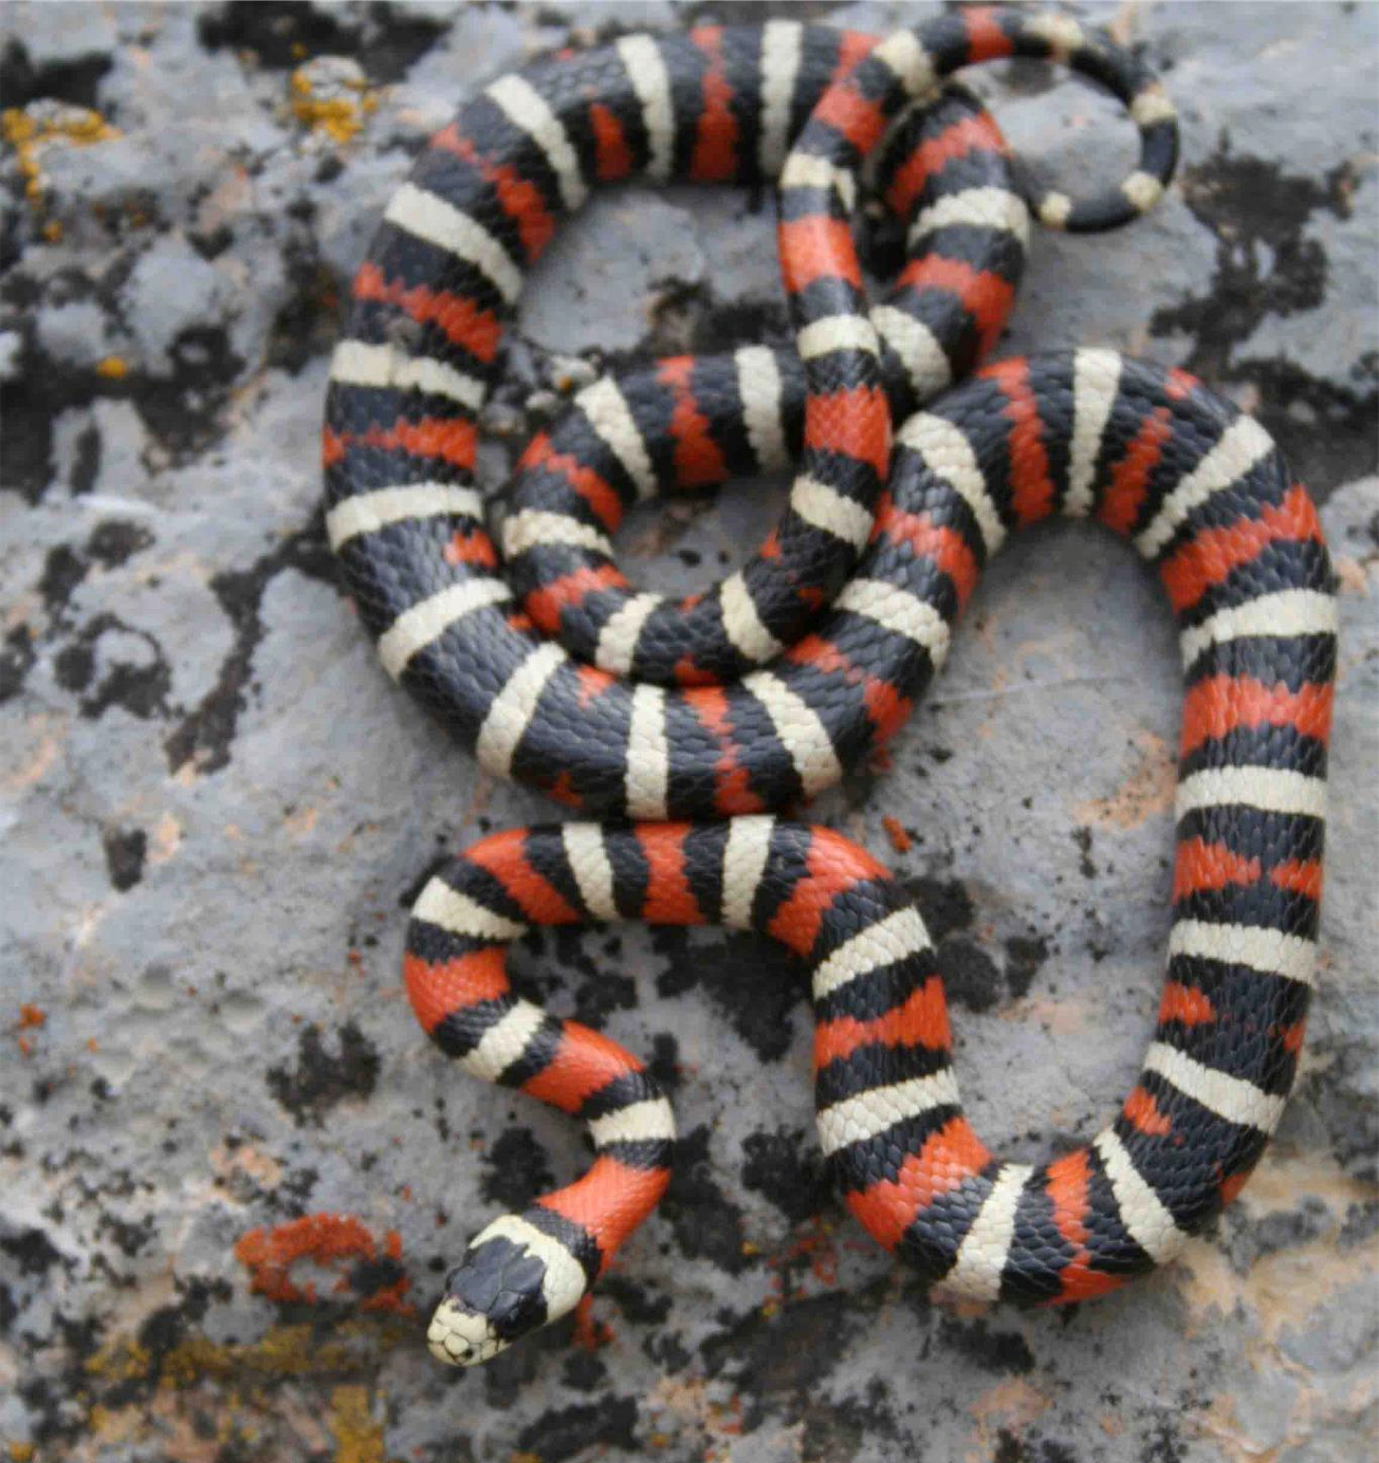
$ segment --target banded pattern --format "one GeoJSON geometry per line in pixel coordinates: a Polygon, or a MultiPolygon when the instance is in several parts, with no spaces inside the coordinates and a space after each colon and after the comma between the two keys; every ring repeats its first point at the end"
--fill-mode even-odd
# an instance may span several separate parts
{"type": "Polygon", "coordinates": [[[518,1089],[584,1121],[598,1157],[577,1182],[539,1199],[522,1214],[500,1217],[473,1240],[462,1264],[447,1280],[447,1298],[431,1321],[427,1344],[440,1359],[461,1365],[487,1359],[522,1334],[570,1311],[608,1262],[616,1249],[659,1200],[669,1179],[675,1132],[673,1113],[659,1086],[635,1057],[588,1027],[551,1016],[512,992],[506,973],[506,944],[533,926],[618,918],[620,892],[630,877],[621,854],[616,866],[597,826],[572,824],[562,828],[497,834],[474,848],[445,874],[431,878],[414,906],[404,966],[405,983],[414,1011],[434,1042],[473,1076],[518,1089]]]}
{"type": "MultiPolygon", "coordinates": [[[[598,1158],[578,1182],[482,1229],[451,1276],[428,1334],[434,1354],[453,1365],[478,1362],[577,1304],[619,1244],[652,1209],[665,1183],[673,1130],[667,1105],[632,1058],[601,1036],[545,1015],[510,994],[503,971],[504,944],[531,924],[638,918],[653,924],[719,923],[772,936],[801,958],[811,985],[818,1136],[847,1205],[873,1236],[929,1279],[936,1295],[986,1302],[1067,1303],[1098,1296],[1168,1260],[1240,1190],[1276,1123],[1294,1078],[1312,980],[1313,928],[1305,910],[1281,908],[1268,892],[1277,859],[1211,909],[1199,904],[1196,804],[1180,820],[1175,921],[1158,1021],[1139,1079],[1112,1122],[1086,1146],[1036,1167],[999,1161],[981,1141],[962,1112],[943,986],[928,934],[902,887],[867,853],[830,830],[758,816],[722,822],[620,826],[576,823],[505,833],[479,843],[427,886],[416,906],[408,940],[407,986],[432,1038],[480,1076],[525,1090],[588,1120],[598,1158]]],[[[1226,803],[1246,830],[1263,802],[1297,807],[1298,797],[1260,772],[1261,798],[1226,803]]]]}
{"type": "MultiPolygon", "coordinates": [[[[633,775],[646,796],[629,795],[625,736],[646,734],[654,755],[669,711],[652,686],[612,701],[510,604],[511,588],[480,520],[455,511],[450,490],[472,482],[479,408],[492,382],[501,334],[527,269],[541,253],[557,225],[599,182],[636,176],[741,182],[775,175],[798,137],[783,178],[781,238],[792,318],[800,331],[808,393],[797,488],[780,526],[749,569],[751,595],[728,591],[741,636],[733,655],[768,662],[837,595],[866,545],[864,527],[886,476],[890,429],[877,332],[867,317],[847,222],[859,167],[889,120],[939,77],[974,61],[1016,54],[1055,57],[1099,80],[1127,102],[1141,134],[1141,179],[1166,180],[1176,159],[1176,125],[1157,85],[1124,50],[1064,19],[973,9],[884,41],[777,20],[760,27],[700,29],[683,36],[633,36],[582,55],[560,57],[490,86],[433,139],[386,209],[383,224],[355,281],[350,322],[333,367],[324,442],[330,532],[358,604],[391,672],[453,725],[493,771],[523,775],[530,723],[556,702],[598,700],[598,768],[585,768],[558,787],[551,762],[538,781],[585,804],[652,816],[676,809],[673,777],[633,775]]],[[[646,492],[657,476],[616,384],[602,387],[593,419],[637,488],[646,492]]],[[[1082,206],[1038,200],[1042,217],[1067,228],[1111,228],[1153,201],[1144,181],[1082,206]]],[[[983,194],[915,219],[916,245],[935,257],[938,234],[1013,221],[1014,214],[983,194]]],[[[759,692],[746,691],[764,731],[783,720],[808,740],[817,734],[768,670],[759,692]]],[[[552,539],[574,549],[602,546],[598,536],[551,515],[516,522],[517,548],[552,539]]],[[[898,309],[885,339],[907,362],[923,360],[923,339],[898,309]]],[[[774,795],[748,788],[714,812],[775,803],[774,795]]],[[[962,293],[973,281],[952,271],[915,283],[962,293]]],[[[832,759],[808,754],[808,784],[832,775],[832,759]]],[[[622,621],[613,648],[633,637],[622,621]]]]}
{"type": "MultiPolygon", "coordinates": [[[[645,817],[711,817],[776,809],[825,787],[887,743],[946,655],[953,624],[985,564],[1011,531],[1056,512],[1094,518],[1126,536],[1159,568],[1180,621],[1190,680],[1185,776],[1231,765],[1237,747],[1254,749],[1241,763],[1316,774],[1318,753],[1309,733],[1283,731],[1276,716],[1306,728],[1329,697],[1329,670],[1314,658],[1328,647],[1329,569],[1311,505],[1260,426],[1182,374],[1095,350],[1044,354],[991,367],[903,425],[873,534],[854,577],[810,633],[732,685],[669,689],[633,684],[576,661],[513,613],[508,582],[481,565],[444,591],[433,618],[405,618],[383,640],[384,659],[431,687],[436,666],[445,674],[441,702],[490,770],[520,777],[575,805],[645,817]],[[1230,715],[1246,719],[1225,744],[1211,731],[1230,715]],[[1257,667],[1245,691],[1235,685],[1246,663],[1257,667]],[[1296,744],[1297,767],[1282,758],[1296,744]]],[[[727,436],[740,421],[725,393],[707,400],[713,436],[727,436]]],[[[457,540],[469,546],[480,531],[473,518],[457,540]]],[[[794,427],[788,418],[779,423],[788,445],[794,427]]]]}
{"type": "MultiPolygon", "coordinates": [[[[1087,1147],[1037,1168],[995,1160],[962,1117],[942,989],[923,925],[879,864],[832,833],[752,815],[721,823],[531,829],[484,841],[423,891],[409,939],[406,984],[423,1026],[473,1073],[538,1096],[587,1121],[598,1157],[582,1180],[483,1230],[449,1282],[429,1340],[446,1361],[478,1361],[574,1304],[664,1189],[675,1131],[664,1097],[630,1054],[593,1033],[550,1017],[509,989],[503,947],[531,925],[636,916],[657,924],[712,920],[773,935],[806,961],[814,995],[819,1136],[849,1205],[870,1231],[947,1293],[983,1300],[1075,1301],[1164,1261],[1241,1187],[1281,1112],[1295,1072],[1313,973],[1335,641],[1331,571],[1313,506],[1262,429],[1186,375],[1091,349],[999,363],[890,431],[892,394],[954,367],[924,341],[924,307],[867,315],[848,227],[859,171],[893,117],[955,66],[1000,54],[1054,55],[1102,81],[1126,101],[1141,134],[1142,166],[1115,194],[1084,204],[1044,194],[1038,216],[1057,227],[1108,228],[1151,205],[1173,166],[1177,134],[1163,93],[1132,61],[1067,18],[973,9],[879,43],[782,23],[663,39],[639,37],[495,83],[435,140],[395,198],[355,287],[356,309],[334,365],[325,443],[330,531],[387,668],[447,719],[490,771],[522,778],[571,804],[654,819],[760,813],[826,787],[894,734],[940,662],[982,567],[1011,531],[1058,513],[1095,519],[1130,539],[1160,573],[1179,624],[1185,673],[1172,936],[1158,1026],[1138,1082],[1112,1124],[1087,1147]],[[608,527],[631,498],[800,455],[790,509],[748,578],[718,592],[730,652],[719,666],[660,651],[662,683],[638,679],[654,603],[631,593],[583,630],[601,664],[582,663],[542,631],[612,586],[582,581],[559,594],[501,569],[470,482],[478,417],[522,272],[597,181],[624,176],[744,179],[782,167],[780,247],[799,357],[740,351],[711,390],[690,361],[596,384],[526,463],[538,485],[509,518],[505,545],[513,564],[552,549],[608,577],[608,527]]],[[[1003,183],[924,193],[954,138],[879,175],[931,273],[953,229],[1021,233],[1003,183]]],[[[923,283],[962,295],[953,270],[923,283]]]]}
{"type": "MultiPolygon", "coordinates": [[[[798,352],[753,345],[731,354],[672,358],[589,387],[555,428],[533,439],[511,483],[502,545],[507,579],[538,629],[559,639],[571,655],[616,675],[659,684],[711,684],[738,679],[789,643],[802,602],[816,612],[825,595],[812,555],[821,544],[778,532],[761,555],[705,592],[678,601],[634,589],[614,561],[612,539],[628,506],[663,489],[693,490],[734,476],[782,471],[800,458],[810,440],[804,413],[812,361],[837,360],[843,342],[859,340],[851,318],[830,317],[805,327],[798,352]]],[[[907,232],[910,258],[884,302],[871,311],[865,340],[881,342],[880,369],[892,415],[897,421],[972,368],[993,346],[1010,311],[1024,263],[1029,213],[1013,186],[1004,140],[971,94],[951,82],[936,102],[912,108],[889,139],[881,174],[887,207],[907,232]]],[[[792,511],[829,537],[864,546],[874,520],[861,501],[811,479],[795,486],[792,511]]],[[[874,501],[870,473],[865,500],[874,501]]]]}
{"type": "MultiPolygon", "coordinates": [[[[942,990],[922,922],[875,862],[831,833],[749,816],[723,824],[534,830],[487,841],[424,893],[410,941],[408,983],[424,1025],[444,1044],[451,1028],[468,1032],[461,1056],[509,1011],[500,945],[531,923],[636,917],[663,923],[714,921],[779,937],[809,964],[816,1017],[816,1093],[821,1141],[851,1209],[876,1237],[927,1275],[940,1292],[983,1300],[1070,1301],[1094,1296],[1167,1259],[1241,1188],[1279,1117],[1295,1074],[1314,969],[1324,839],[1326,759],[1336,652],[1333,578],[1315,509],[1263,429],[1187,375],[1096,349],[1007,361],[987,369],[902,427],[887,495],[860,572],[815,633],[785,653],[774,686],[755,689],[790,756],[841,759],[893,729],[941,659],[982,566],[1011,531],[1057,512],[1095,519],[1129,538],[1157,568],[1178,619],[1185,671],[1172,932],[1159,1023],[1139,1080],[1112,1124],[1087,1147],[1036,1169],[998,1162],[970,1130],[959,1105],[942,990]],[[809,713],[820,727],[811,741],[801,732],[809,713]]],[[[530,1213],[517,1241],[507,1220],[456,1273],[433,1331],[433,1348],[451,1360],[475,1360],[575,1295],[576,1270],[546,1287],[555,1252],[535,1241],[560,1227],[530,1213]],[[541,1296],[494,1321],[484,1303],[500,1258],[505,1297],[517,1271],[540,1280],[541,1296]]],[[[663,722],[654,755],[629,764],[636,795],[666,798],[681,740],[663,722]]],[[[622,1217],[646,1213],[656,1181],[639,1169],[604,1195],[622,1217]]],[[[483,1074],[525,1086],[557,1039],[553,1031],[528,1055],[526,1045],[483,1074]]],[[[610,1251],[573,1236],[586,1282],[610,1251]]],[[[755,772],[761,734],[740,744],[735,770],[755,772]]],[[[582,1113],[586,1099],[555,1085],[555,1101],[582,1113]]],[[[597,1070],[609,1082],[633,1060],[622,1053],[597,1070]]],[[[603,1235],[595,1210],[579,1208],[580,1223],[603,1235]]]]}

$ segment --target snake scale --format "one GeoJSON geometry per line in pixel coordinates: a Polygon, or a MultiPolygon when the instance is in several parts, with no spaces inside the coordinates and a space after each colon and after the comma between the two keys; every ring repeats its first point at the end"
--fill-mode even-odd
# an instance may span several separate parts
{"type": "Polygon", "coordinates": [[[1024,264],[1029,221],[1089,233],[1126,223],[1157,201],[1177,162],[1175,112],[1155,79],[1123,49],[1067,17],[973,7],[884,40],[787,21],[622,39],[499,78],[432,139],[392,200],[355,281],[347,328],[333,361],[324,436],[328,534],[386,670],[444,721],[490,773],[517,778],[582,811],[619,820],[516,829],[480,841],[424,887],[409,927],[404,977],[415,1012],[434,1042],[473,1075],[526,1092],[584,1121],[597,1156],[582,1178],[479,1232],[448,1281],[427,1337],[439,1359],[469,1365],[572,1309],[665,1190],[676,1136],[669,1103],[640,1062],[602,1034],[548,1014],[509,987],[506,946],[533,926],[624,919],[751,929],[784,943],[810,974],[818,1135],[839,1189],[861,1224],[947,1296],[1030,1303],[1083,1301],[1165,1261],[1241,1189],[1281,1113],[1296,1071],[1315,965],[1335,638],[1332,574],[1314,506],[1262,428],[1187,374],[1096,349],[1049,352],[977,368],[998,339],[1024,264]],[[1091,1144],[1034,1168],[993,1157],[962,1115],[944,997],[929,936],[900,886],[874,858],[832,831],[776,817],[884,747],[937,671],[983,567],[1011,533],[1056,514],[1093,519],[1127,538],[1160,576],[1177,619],[1185,680],[1170,943],[1159,1021],[1134,1090],[1091,1144]],[[480,420],[525,271],[597,184],[631,178],[779,184],[778,244],[795,347],[672,359],[597,379],[522,455],[497,545],[473,481],[480,420]],[[1010,55],[1054,58],[1121,99],[1140,133],[1140,164],[1117,189],[1082,202],[1023,183],[992,120],[947,74],[965,65],[1010,55]],[[789,466],[795,476],[781,521],[739,572],[679,603],[634,588],[615,565],[611,535],[634,502],[789,466]],[[883,303],[869,307],[850,227],[862,186],[874,187],[905,236],[906,260],[883,303]]]}

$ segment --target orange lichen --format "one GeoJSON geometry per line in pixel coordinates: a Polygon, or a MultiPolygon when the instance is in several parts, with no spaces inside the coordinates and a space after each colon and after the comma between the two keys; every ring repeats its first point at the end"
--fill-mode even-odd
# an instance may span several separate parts
{"type": "Polygon", "coordinates": [[[898,820],[892,816],[886,815],[882,820],[882,825],[895,851],[899,853],[906,853],[911,849],[913,842],[910,834],[898,820]]]}
{"type": "MultiPolygon", "coordinates": [[[[319,1268],[339,1272],[332,1292],[343,1295],[353,1289],[349,1271],[351,1264],[376,1262],[383,1259],[401,1262],[401,1242],[397,1230],[387,1232],[381,1245],[365,1225],[352,1215],[317,1214],[304,1216],[269,1229],[255,1229],[241,1237],[234,1247],[235,1256],[250,1271],[250,1289],[280,1304],[317,1302],[315,1282],[296,1283],[291,1271],[300,1262],[309,1260],[319,1268]]],[[[400,1272],[396,1278],[357,1298],[361,1311],[388,1311],[410,1316],[414,1308],[403,1299],[410,1286],[410,1279],[400,1272]]]]}
{"type": "MultiPolygon", "coordinates": [[[[821,1289],[833,1289],[838,1283],[838,1253],[831,1226],[823,1218],[815,1218],[778,1253],[766,1259],[772,1291],[761,1307],[763,1315],[774,1316],[791,1303],[805,1298],[809,1290],[808,1279],[821,1289]]],[[[754,1252],[754,1247],[744,1244],[744,1252],[754,1252]]]]}
{"type": "Polygon", "coordinates": [[[35,1004],[25,1003],[20,1006],[20,1017],[19,1024],[21,1030],[41,1026],[46,1022],[47,1016],[46,1012],[35,1004]]]}
{"type": "Polygon", "coordinates": [[[121,380],[128,375],[130,368],[128,362],[118,355],[107,355],[97,362],[95,369],[98,376],[108,380],[121,380]]]}

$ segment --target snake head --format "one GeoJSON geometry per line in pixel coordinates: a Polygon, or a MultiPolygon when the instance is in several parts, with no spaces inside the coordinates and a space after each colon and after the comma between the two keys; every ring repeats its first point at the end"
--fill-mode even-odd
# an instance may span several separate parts
{"type": "Polygon", "coordinates": [[[492,1234],[493,1225],[473,1242],[459,1265],[447,1277],[445,1295],[433,1314],[427,1333],[427,1345],[436,1358],[452,1366],[471,1366],[488,1360],[549,1319],[543,1287],[546,1266],[522,1244],[500,1234],[492,1234]]]}

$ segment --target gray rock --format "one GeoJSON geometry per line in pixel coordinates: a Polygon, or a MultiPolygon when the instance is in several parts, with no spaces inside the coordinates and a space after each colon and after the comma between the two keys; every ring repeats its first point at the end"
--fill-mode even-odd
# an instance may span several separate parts
{"type": "Polygon", "coordinates": [[[142,364],[153,375],[163,375],[176,368],[171,348],[180,336],[197,325],[223,325],[238,291],[224,273],[206,260],[179,234],[167,234],[140,257],[127,286],[124,305],[142,352],[142,364]]]}
{"type": "Polygon", "coordinates": [[[19,0],[8,9],[9,32],[22,43],[31,63],[36,66],[56,66],[109,55],[117,43],[117,28],[113,8],[77,3],[72,0],[47,0],[46,4],[34,0],[19,0]]]}
{"type": "Polygon", "coordinates": [[[554,241],[521,304],[520,325],[525,334],[546,349],[570,354],[593,346],[610,352],[630,352],[651,329],[651,315],[668,291],[697,286],[707,269],[691,215],[648,190],[630,187],[592,207],[579,228],[566,230],[554,241]]]}
{"type": "MultiPolygon", "coordinates": [[[[408,899],[436,857],[493,829],[559,816],[542,798],[485,777],[384,675],[337,582],[318,519],[320,411],[339,302],[410,154],[466,94],[538,50],[690,16],[675,6],[402,4],[382,7],[10,5],[5,20],[39,89],[84,88],[120,137],[42,145],[40,200],[24,201],[12,157],[0,318],[4,449],[0,536],[0,1042],[0,1445],[38,1460],[500,1459],[875,1463],[967,1457],[1026,1463],[1205,1463],[1268,1455],[1293,1463],[1350,1463],[1373,1434],[1379,1041],[1373,851],[1379,844],[1379,482],[1376,469],[1374,6],[1079,6],[1143,45],[1184,112],[1185,169],[1166,202],[1135,228],[1097,240],[1038,233],[1005,352],[1093,340],[1189,367],[1262,416],[1318,496],[1343,587],[1321,986],[1299,1086],[1274,1143],[1237,1205],[1168,1272],[1076,1312],[955,1317],[932,1308],[826,1192],[811,1126],[808,1014],[790,963],[748,938],[630,928],[531,942],[514,966],[560,1014],[576,1014],[673,1072],[684,1151],[673,1191],[597,1291],[593,1315],[612,1335],[593,1353],[572,1347],[568,1323],[461,1377],[440,1371],[421,1347],[421,1320],[468,1237],[493,1214],[575,1171],[585,1150],[563,1117],[460,1077],[424,1040],[402,994],[399,961],[408,899]],[[342,140],[291,108],[293,69],[315,59],[370,89],[358,134],[342,140]],[[311,1249],[324,1233],[348,1253],[275,1270],[265,1245],[311,1249]]],[[[986,576],[945,673],[898,740],[886,774],[859,774],[810,809],[898,867],[942,940],[965,1096],[977,1127],[1006,1154],[1031,1159],[1094,1129],[1133,1079],[1154,1012],[1168,913],[1172,757],[1180,691],[1174,636],[1157,587],[1123,547],[1069,526],[1016,542],[986,576]],[[908,851],[890,847],[884,817],[909,830],[908,851]]],[[[768,193],[631,187],[605,196],[562,233],[525,295],[483,460],[493,487],[564,379],[603,359],[778,336],[784,326],[768,193]]],[[[1129,161],[1130,129],[1093,90],[1024,62],[974,74],[1018,148],[1061,184],[1087,188],[1129,161]]],[[[687,592],[736,563],[780,511],[779,482],[633,513],[621,539],[640,581],[687,592]]],[[[830,11],[832,20],[878,29],[935,15],[939,6],[866,3],[830,11]]]]}

